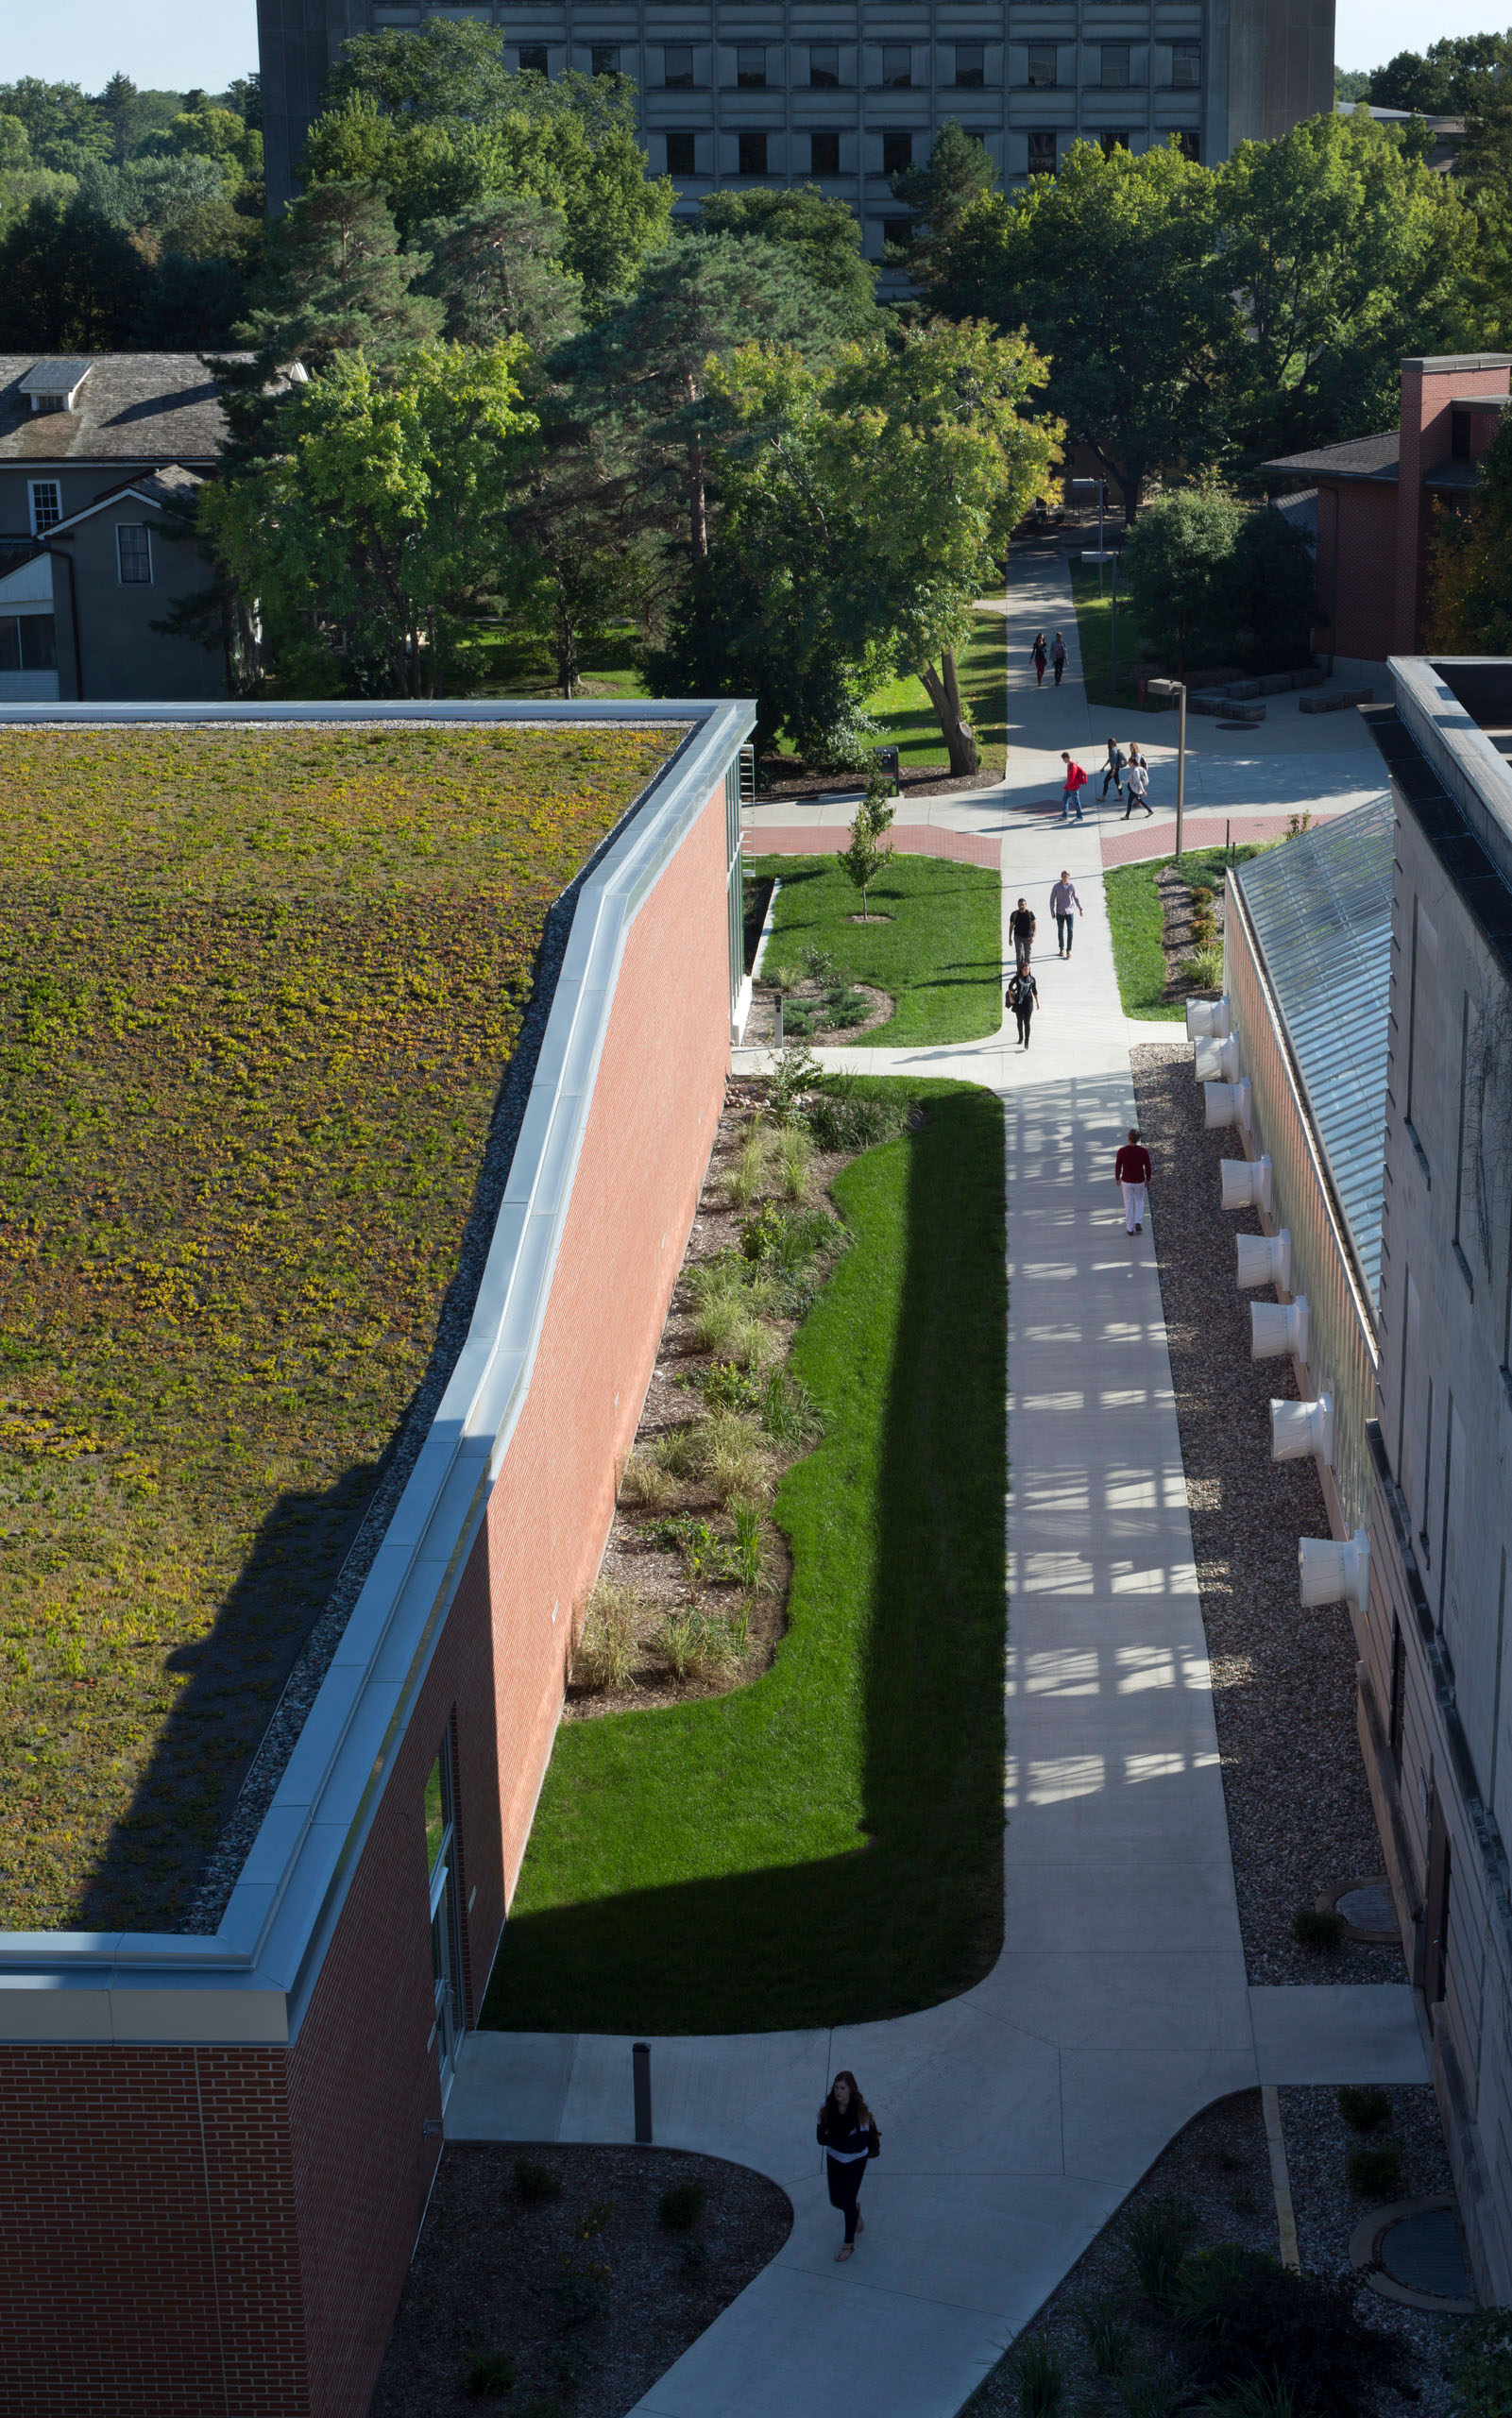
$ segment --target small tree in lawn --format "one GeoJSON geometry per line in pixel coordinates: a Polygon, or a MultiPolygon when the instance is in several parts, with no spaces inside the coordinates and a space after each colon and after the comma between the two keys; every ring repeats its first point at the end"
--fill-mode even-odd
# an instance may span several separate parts
{"type": "Polygon", "coordinates": [[[862,922],[869,921],[868,894],[870,886],[883,869],[892,851],[884,838],[893,819],[894,809],[887,801],[887,779],[875,771],[868,778],[866,791],[852,825],[848,848],[837,853],[837,860],[862,896],[862,922]]]}

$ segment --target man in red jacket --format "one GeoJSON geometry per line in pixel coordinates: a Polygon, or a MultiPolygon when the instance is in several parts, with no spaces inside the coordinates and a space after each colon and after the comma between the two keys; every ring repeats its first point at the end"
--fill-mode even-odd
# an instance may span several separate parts
{"type": "Polygon", "coordinates": [[[1068,752],[1062,750],[1062,759],[1066,767],[1062,792],[1062,820],[1067,819],[1074,806],[1077,820],[1084,820],[1079,792],[1086,784],[1088,776],[1084,769],[1072,758],[1068,752]]]}
{"type": "Polygon", "coordinates": [[[1126,1212],[1126,1233],[1134,1234],[1142,1232],[1147,1191],[1151,1173],[1151,1161],[1148,1153],[1142,1145],[1139,1129],[1129,1129],[1127,1143],[1118,1149],[1115,1161],[1115,1179],[1122,1187],[1126,1212]]]}

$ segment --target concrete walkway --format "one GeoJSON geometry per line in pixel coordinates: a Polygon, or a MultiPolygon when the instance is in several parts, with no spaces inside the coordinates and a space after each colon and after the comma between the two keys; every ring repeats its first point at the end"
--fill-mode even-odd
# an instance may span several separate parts
{"type": "MultiPolygon", "coordinates": [[[[1262,2082],[1423,2081],[1427,2072],[1408,1987],[1250,1988],[1245,1976],[1177,1422],[1151,1236],[1126,1237],[1112,1156],[1134,1108],[1094,826],[1048,830],[1037,816],[1002,833],[1005,913],[1022,889],[1040,911],[1042,1010],[1027,1054],[1001,1035],[968,1047],[849,1053],[869,1071],[954,1076],[989,1084],[1005,1099],[1009,1183],[1010,1575],[1004,1950],[990,1978],[959,1999],[918,2016],[844,2031],[660,2040],[653,2052],[656,2140],[759,2167],[792,2197],[795,2224],[784,2250],[637,2405],[647,2418],[951,2418],[1178,2129],[1215,2097],[1262,2082]],[[812,2122],[837,2067],[856,2069],[884,2135],[862,2201],[869,2226],[854,2261],[834,2264],[840,2222],[827,2205],[812,2122]],[[1062,865],[1071,868],[1087,909],[1070,962],[1059,962],[1042,901],[1062,865]]],[[[628,2041],[495,2034],[469,2036],[446,2116],[448,2137],[624,2141],[633,2137],[628,2041]]],[[[1051,707],[1030,676],[1016,711],[1045,728],[1051,707]]],[[[1048,619],[1033,595],[1011,599],[1011,621],[1048,619]]],[[[1077,708],[1069,679],[1053,709],[1068,720],[1077,708]]]]}

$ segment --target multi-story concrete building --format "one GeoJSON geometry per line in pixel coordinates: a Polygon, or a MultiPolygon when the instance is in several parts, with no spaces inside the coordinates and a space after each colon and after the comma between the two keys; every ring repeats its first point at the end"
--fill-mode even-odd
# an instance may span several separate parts
{"type": "Polygon", "coordinates": [[[1143,149],[1176,135],[1194,157],[1216,162],[1245,138],[1271,138],[1333,105],[1334,0],[930,0],[927,8],[880,0],[488,0],[471,8],[382,5],[382,0],[258,0],[269,205],[282,206],[328,72],[350,34],[465,15],[498,26],[510,66],[545,72],[624,73],[640,86],[650,167],[676,180],[683,213],[721,185],[814,182],[858,210],[874,258],[899,218],[891,179],[926,157],[935,135],[951,117],[982,142],[1005,184],[1047,170],[1077,139],[1143,149]]]}

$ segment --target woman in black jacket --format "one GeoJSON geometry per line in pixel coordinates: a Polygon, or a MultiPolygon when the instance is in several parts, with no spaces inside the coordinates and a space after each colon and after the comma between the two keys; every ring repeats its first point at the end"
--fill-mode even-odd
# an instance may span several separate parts
{"type": "Polygon", "coordinates": [[[826,2153],[829,2204],[843,2212],[845,2221],[844,2245],[835,2254],[837,2261],[847,2261],[854,2254],[857,2232],[864,2230],[864,2220],[858,2215],[858,2199],[867,2162],[879,2154],[879,2138],[875,2121],[851,2071],[838,2072],[820,2112],[816,2137],[826,2153]]]}

